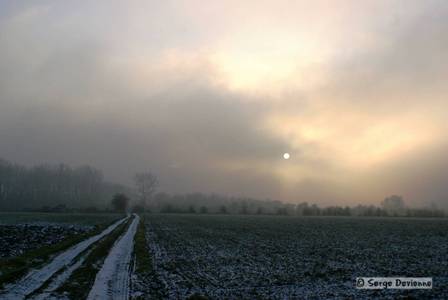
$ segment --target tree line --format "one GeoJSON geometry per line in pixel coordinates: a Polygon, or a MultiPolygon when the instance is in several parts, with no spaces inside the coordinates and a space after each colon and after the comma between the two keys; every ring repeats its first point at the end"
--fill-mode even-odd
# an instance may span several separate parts
{"type": "Polygon", "coordinates": [[[137,173],[134,177],[134,188],[105,181],[101,171],[90,166],[83,166],[73,168],[65,164],[52,165],[46,164],[30,167],[15,164],[0,159],[0,210],[6,211],[29,210],[55,212],[66,212],[71,211],[94,212],[109,210],[124,211],[168,213],[215,214],[317,216],[395,216],[422,217],[445,217],[444,211],[434,206],[421,208],[410,208],[406,206],[402,197],[397,195],[393,195],[384,199],[379,206],[368,205],[323,207],[305,202],[294,204],[269,199],[263,200],[244,197],[231,197],[215,194],[192,193],[184,194],[171,194],[163,192],[157,192],[158,182],[157,177],[150,172],[137,173]]]}
{"type": "Polygon", "coordinates": [[[51,210],[56,209],[62,210],[66,207],[72,207],[83,208],[87,210],[94,210],[98,207],[108,206],[113,195],[117,193],[124,193],[129,194],[130,190],[128,187],[118,184],[106,182],[101,171],[90,166],[84,166],[73,168],[65,164],[52,165],[46,164],[30,167],[12,163],[5,160],[0,159],[0,210],[6,211],[21,210],[30,210],[38,208],[51,210]]]}
{"type": "Polygon", "coordinates": [[[262,200],[250,198],[228,197],[214,194],[208,195],[200,193],[182,194],[173,195],[166,193],[156,193],[152,199],[151,203],[146,207],[149,212],[166,213],[214,214],[266,215],[313,216],[335,216],[398,217],[445,217],[445,212],[434,206],[430,207],[414,208],[407,207],[401,196],[393,195],[384,199],[379,206],[369,205],[345,206],[335,206],[321,207],[316,204],[311,204],[307,202],[303,202],[298,204],[286,203],[274,200],[262,200]]]}

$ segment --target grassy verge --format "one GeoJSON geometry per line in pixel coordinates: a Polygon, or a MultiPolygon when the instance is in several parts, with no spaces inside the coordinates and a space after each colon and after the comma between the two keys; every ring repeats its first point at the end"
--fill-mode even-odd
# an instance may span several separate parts
{"type": "Polygon", "coordinates": [[[131,218],[124,224],[122,224],[118,227],[110,234],[106,236],[97,243],[88,255],[82,265],[72,273],[68,280],[60,287],[56,291],[57,294],[62,294],[70,299],[85,299],[87,296],[95,280],[96,274],[100,269],[111,248],[115,242],[127,229],[131,223],[133,218],[131,218]]]}
{"type": "Polygon", "coordinates": [[[0,289],[4,287],[5,284],[14,282],[23,276],[33,268],[36,268],[42,265],[52,257],[59,253],[84,240],[101,232],[117,220],[115,220],[106,224],[96,225],[94,229],[84,234],[70,236],[59,243],[52,245],[44,246],[34,250],[29,251],[20,256],[6,259],[0,259],[0,289]]]}
{"type": "Polygon", "coordinates": [[[139,274],[147,273],[152,272],[152,260],[147,244],[145,233],[145,221],[142,215],[134,240],[134,250],[136,263],[135,272],[139,274]]]}
{"type": "Polygon", "coordinates": [[[135,269],[134,271],[137,279],[134,285],[134,293],[131,298],[132,300],[155,299],[166,299],[169,297],[165,283],[161,281],[157,273],[153,267],[153,257],[151,250],[148,246],[148,242],[146,239],[145,216],[142,216],[134,239],[134,249],[135,269]]]}

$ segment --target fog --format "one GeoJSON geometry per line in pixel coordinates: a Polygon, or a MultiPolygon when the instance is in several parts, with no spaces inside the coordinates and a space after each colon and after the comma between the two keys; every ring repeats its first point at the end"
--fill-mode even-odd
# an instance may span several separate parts
{"type": "Polygon", "coordinates": [[[64,162],[74,166],[88,164],[101,169],[108,180],[130,185],[135,172],[150,170],[159,177],[160,190],[174,193],[199,192],[278,199],[293,202],[309,201],[324,205],[377,204],[390,194],[399,194],[411,205],[435,204],[447,208],[448,187],[445,183],[448,175],[446,112],[448,44],[448,4],[444,1],[320,1],[244,1],[184,1],[85,1],[81,2],[37,1],[30,2],[4,1],[0,4],[0,158],[28,165],[64,162]],[[282,159],[284,151],[292,154],[289,160],[282,159]]]}

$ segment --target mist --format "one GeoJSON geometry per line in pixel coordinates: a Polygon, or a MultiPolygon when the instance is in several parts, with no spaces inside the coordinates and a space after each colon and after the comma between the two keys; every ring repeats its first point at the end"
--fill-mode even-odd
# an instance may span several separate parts
{"type": "Polygon", "coordinates": [[[448,4],[441,1],[345,1],[331,9],[325,8],[323,0],[310,3],[279,1],[262,3],[228,1],[224,4],[193,1],[166,2],[118,1],[89,1],[69,4],[52,1],[37,1],[26,3],[3,1],[0,5],[0,158],[30,166],[46,163],[66,163],[73,166],[92,165],[103,171],[107,180],[131,187],[133,173],[150,170],[159,177],[159,190],[174,193],[202,192],[249,197],[278,199],[295,203],[309,201],[324,205],[378,204],[387,196],[400,193],[410,205],[436,205],[448,208],[447,167],[446,154],[448,138],[444,112],[448,109],[445,99],[447,70],[444,65],[448,58],[448,4]],[[292,154],[289,160],[282,159],[285,152],[292,154]]]}

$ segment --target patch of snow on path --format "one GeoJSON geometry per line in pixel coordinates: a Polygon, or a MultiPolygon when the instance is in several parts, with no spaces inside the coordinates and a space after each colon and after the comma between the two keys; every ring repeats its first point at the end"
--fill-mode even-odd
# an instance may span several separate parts
{"type": "Polygon", "coordinates": [[[134,218],[126,233],[116,242],[105,260],[101,269],[96,276],[95,282],[88,296],[87,300],[93,300],[116,299],[125,300],[129,299],[131,258],[133,252],[134,238],[140,219],[138,215],[134,215],[134,218]]]}
{"type": "Polygon", "coordinates": [[[75,270],[81,266],[85,259],[86,255],[85,256],[81,258],[75,263],[65,270],[55,278],[47,288],[41,293],[33,297],[30,298],[33,300],[41,300],[56,299],[50,294],[53,292],[63,284],[70,276],[73,272],[75,270]]]}
{"type": "Polygon", "coordinates": [[[14,284],[8,287],[5,294],[0,294],[0,299],[17,300],[21,300],[39,288],[50,278],[57,272],[63,268],[70,265],[74,259],[91,245],[110,233],[117,227],[124,222],[128,218],[124,218],[109,226],[109,227],[99,234],[91,237],[79,243],[58,255],[49,263],[40,269],[30,271],[27,275],[14,284]]]}

